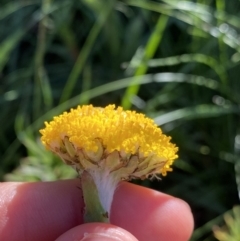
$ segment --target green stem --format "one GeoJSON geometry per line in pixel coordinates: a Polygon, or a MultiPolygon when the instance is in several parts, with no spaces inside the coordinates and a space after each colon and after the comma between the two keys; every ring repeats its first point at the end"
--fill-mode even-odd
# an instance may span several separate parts
{"type": "Polygon", "coordinates": [[[85,205],[85,210],[84,221],[85,223],[92,222],[102,222],[109,223],[109,219],[108,214],[103,208],[100,201],[97,188],[91,175],[86,171],[84,171],[81,176],[81,181],[83,194],[85,205]]]}

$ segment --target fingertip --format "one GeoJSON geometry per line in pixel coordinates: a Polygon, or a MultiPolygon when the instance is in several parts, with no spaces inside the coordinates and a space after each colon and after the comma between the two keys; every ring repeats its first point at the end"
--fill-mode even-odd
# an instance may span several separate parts
{"type": "Polygon", "coordinates": [[[158,215],[159,225],[161,228],[161,232],[164,239],[162,240],[173,240],[184,241],[189,240],[192,234],[194,226],[193,216],[189,205],[184,201],[180,199],[176,198],[173,198],[167,201],[157,212],[158,215]],[[167,224],[168,228],[161,227],[162,226],[159,222],[167,224]]]}
{"type": "Polygon", "coordinates": [[[167,241],[171,240],[180,241],[187,241],[191,235],[193,228],[193,219],[191,211],[187,203],[179,199],[163,193],[129,183],[122,183],[115,193],[111,213],[111,222],[116,225],[126,229],[134,235],[141,241],[149,240],[154,241],[158,241],[160,237],[162,241],[167,241]]]}
{"type": "Polygon", "coordinates": [[[125,230],[119,227],[110,224],[104,223],[87,223],[75,227],[65,233],[59,237],[56,241],[77,241],[75,240],[82,241],[137,241],[137,240],[132,234],[125,230]]]}

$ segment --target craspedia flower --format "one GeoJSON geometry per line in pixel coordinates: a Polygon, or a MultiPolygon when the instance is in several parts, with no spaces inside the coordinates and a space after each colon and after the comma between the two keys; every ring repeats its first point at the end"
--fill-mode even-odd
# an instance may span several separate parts
{"type": "Polygon", "coordinates": [[[69,112],[65,112],[61,115],[56,117],[50,122],[45,122],[46,127],[39,132],[42,134],[41,140],[46,147],[55,153],[67,164],[75,168],[80,175],[86,207],[87,216],[92,216],[87,199],[93,200],[93,192],[88,190],[89,188],[94,189],[96,186],[95,198],[99,198],[99,203],[95,206],[99,206],[101,214],[95,218],[86,216],[86,220],[97,221],[108,221],[112,201],[114,192],[118,184],[122,180],[129,180],[139,178],[143,179],[151,177],[157,177],[158,174],[166,175],[167,171],[172,171],[171,166],[177,157],[176,153],[178,149],[175,145],[170,142],[171,138],[164,135],[159,127],[155,124],[153,120],[133,111],[124,111],[121,107],[115,108],[114,104],[103,108],[94,107],[91,105],[74,108],[69,112]],[[103,217],[103,220],[99,220],[99,217],[103,217]]]}

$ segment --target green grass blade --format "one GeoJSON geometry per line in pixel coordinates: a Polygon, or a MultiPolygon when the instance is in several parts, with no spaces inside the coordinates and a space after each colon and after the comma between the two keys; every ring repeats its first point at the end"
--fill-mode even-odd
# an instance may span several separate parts
{"type": "MultiPolygon", "coordinates": [[[[145,62],[153,57],[155,53],[161,42],[164,31],[166,28],[168,20],[168,17],[162,14],[159,18],[154,30],[149,39],[144,50],[144,54],[141,63],[137,68],[135,73],[134,76],[138,76],[146,74],[148,67],[145,62]]],[[[130,108],[132,104],[131,98],[132,100],[132,96],[137,95],[137,94],[139,90],[140,86],[136,84],[132,84],[134,85],[129,86],[126,91],[122,99],[122,103],[121,104],[124,109],[130,109],[130,108]]]]}
{"type": "MultiPolygon", "coordinates": [[[[222,66],[226,65],[224,64],[229,62],[228,61],[227,47],[224,42],[224,34],[220,34],[218,38],[219,50],[219,59],[221,63],[222,66]]],[[[225,10],[225,0],[217,0],[216,3],[216,7],[217,11],[222,12],[226,11],[225,10]]],[[[222,83],[225,85],[229,84],[228,83],[227,79],[227,75],[226,71],[224,71],[224,75],[222,77],[222,83]]],[[[225,22],[218,19],[218,25],[221,29],[221,25],[224,24],[225,24],[225,22]]]]}
{"type": "Polygon", "coordinates": [[[21,29],[15,32],[10,36],[5,39],[1,44],[0,42],[0,72],[2,71],[7,62],[9,58],[11,53],[13,50],[17,45],[24,35],[25,33],[25,31],[21,29]]]}
{"type": "Polygon", "coordinates": [[[47,38],[46,40],[47,28],[46,23],[48,19],[48,13],[50,9],[51,11],[51,0],[44,0],[42,1],[41,12],[43,16],[43,17],[39,23],[39,26],[37,40],[37,48],[36,46],[34,69],[35,69],[34,74],[34,88],[33,111],[33,115],[35,119],[40,115],[42,106],[42,97],[44,102],[45,108],[50,108],[52,104],[53,100],[51,92],[50,84],[48,80],[47,74],[44,65],[44,58],[46,50],[46,44],[47,38]],[[38,90],[43,90],[41,91],[38,90]]]}
{"type": "Polygon", "coordinates": [[[13,14],[17,11],[25,7],[32,5],[37,4],[37,1],[33,1],[29,2],[25,1],[27,2],[15,3],[17,2],[5,4],[4,6],[1,6],[0,13],[0,21],[5,20],[3,19],[7,17],[12,14],[13,14]]]}
{"type": "MultiPolygon", "coordinates": [[[[171,66],[180,64],[185,63],[189,63],[194,62],[204,64],[208,66],[213,69],[220,79],[223,81],[222,77],[225,72],[225,70],[223,66],[214,58],[208,55],[197,53],[195,54],[186,54],[168,57],[165,58],[153,59],[146,61],[145,63],[149,68],[153,68],[167,66],[171,66]]],[[[138,63],[133,63],[129,68],[138,68],[140,64],[138,63]]],[[[123,66],[128,66],[128,63],[123,63],[123,66]]]]}
{"type": "Polygon", "coordinates": [[[225,108],[213,105],[202,104],[197,106],[192,107],[188,107],[172,111],[154,118],[155,123],[160,126],[174,121],[182,120],[186,121],[189,120],[205,118],[210,118],[217,117],[223,115],[225,115],[231,113],[235,113],[239,112],[238,108],[231,107],[225,108]]]}
{"type": "Polygon", "coordinates": [[[85,66],[87,59],[91,52],[93,46],[96,40],[108,17],[111,12],[113,7],[114,1],[111,1],[111,4],[106,5],[108,6],[103,6],[102,9],[103,12],[96,21],[89,34],[83,47],[80,52],[67,81],[62,93],[62,95],[60,99],[60,103],[62,103],[69,99],[72,93],[72,91],[77,81],[79,76],[83,70],[84,65],[85,66]]]}

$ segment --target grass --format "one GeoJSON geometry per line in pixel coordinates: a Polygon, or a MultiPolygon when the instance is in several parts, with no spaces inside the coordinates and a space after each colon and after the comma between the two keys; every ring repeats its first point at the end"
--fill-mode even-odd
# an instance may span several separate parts
{"type": "Polygon", "coordinates": [[[44,121],[76,105],[90,103],[100,106],[114,103],[128,109],[133,109],[152,117],[180,148],[179,159],[175,165],[174,171],[160,182],[143,181],[139,183],[184,199],[189,203],[193,211],[196,229],[190,241],[207,241],[216,240],[212,231],[213,226],[221,226],[224,221],[224,214],[232,211],[234,205],[239,204],[240,176],[240,126],[239,122],[240,90],[239,80],[240,72],[240,20],[239,16],[240,4],[237,0],[227,1],[223,0],[171,1],[94,0],[74,1],[61,0],[57,1],[46,0],[17,2],[0,0],[0,100],[1,116],[0,149],[1,161],[0,180],[47,181],[74,177],[75,173],[71,169],[65,168],[57,158],[45,150],[40,143],[38,130],[42,127],[44,121]]]}

